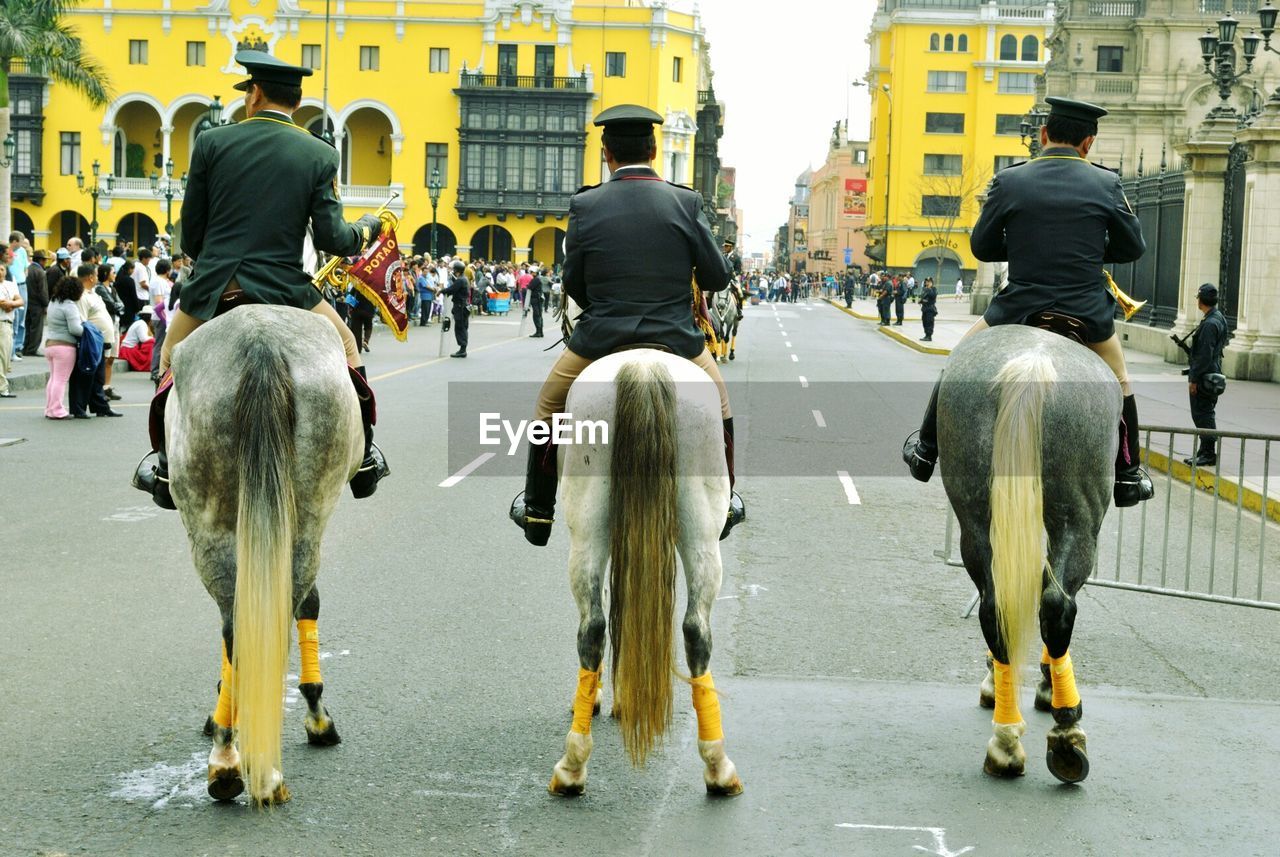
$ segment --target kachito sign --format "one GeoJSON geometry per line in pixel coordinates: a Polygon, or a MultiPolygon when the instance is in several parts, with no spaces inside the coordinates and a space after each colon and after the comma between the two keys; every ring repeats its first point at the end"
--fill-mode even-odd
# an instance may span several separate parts
{"type": "Polygon", "coordinates": [[[349,274],[354,278],[356,289],[377,307],[384,321],[399,341],[406,341],[408,324],[407,299],[412,284],[407,282],[409,275],[402,262],[394,229],[387,228],[355,261],[349,268],[349,274]]]}

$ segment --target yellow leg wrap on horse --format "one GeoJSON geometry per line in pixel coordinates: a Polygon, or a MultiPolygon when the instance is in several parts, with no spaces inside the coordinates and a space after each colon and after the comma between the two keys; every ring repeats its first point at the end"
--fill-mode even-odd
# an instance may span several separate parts
{"type": "Polygon", "coordinates": [[[589,735],[591,731],[591,726],[601,675],[599,671],[590,671],[580,667],[577,690],[573,706],[573,719],[571,731],[584,735],[589,735]]]}
{"type": "Polygon", "coordinates": [[[1041,664],[1050,664],[1051,660],[1047,646],[1043,646],[1042,649],[1041,659],[1040,660],[1041,664]]]}
{"type": "Polygon", "coordinates": [[[994,659],[993,666],[995,693],[995,708],[993,720],[996,724],[1016,724],[1022,722],[1022,717],[1020,713],[1013,685],[1013,676],[1011,666],[994,659]]]}
{"type": "Polygon", "coordinates": [[[232,695],[233,677],[232,668],[226,652],[225,640],[222,647],[222,656],[221,677],[218,699],[213,718],[215,723],[222,728],[231,728],[235,721],[235,713],[232,695]]]}
{"type": "Polygon", "coordinates": [[[1052,707],[1057,708],[1071,708],[1079,705],[1081,700],[1076,685],[1071,657],[1069,651],[1060,658],[1050,660],[1050,669],[1052,677],[1052,707]]]}
{"type": "Polygon", "coordinates": [[[300,684],[322,683],[319,661],[317,620],[302,619],[297,621],[298,643],[300,654],[300,684]]]}
{"type": "Polygon", "coordinates": [[[722,740],[724,736],[722,725],[719,697],[715,690],[712,674],[709,671],[703,675],[691,679],[693,704],[697,716],[698,726],[698,737],[700,741],[709,741],[722,740]]]}

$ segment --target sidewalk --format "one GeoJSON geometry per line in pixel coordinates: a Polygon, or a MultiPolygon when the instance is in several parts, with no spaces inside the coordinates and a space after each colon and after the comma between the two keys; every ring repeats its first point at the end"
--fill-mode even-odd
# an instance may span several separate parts
{"type": "MultiPolygon", "coordinates": [[[[1130,380],[1139,399],[1142,426],[1165,426],[1195,430],[1190,417],[1187,384],[1180,365],[1166,363],[1158,356],[1136,351],[1126,351],[1130,380]]],[[[1246,434],[1280,434],[1280,384],[1232,380],[1217,406],[1218,430],[1246,434]]],[[[968,313],[969,301],[955,302],[948,296],[939,297],[933,342],[919,342],[923,332],[916,304],[907,303],[904,326],[878,327],[879,332],[918,352],[946,357],[979,317],[968,313]]],[[[1280,442],[1269,450],[1261,440],[1244,443],[1244,508],[1259,511],[1265,487],[1269,516],[1280,522],[1280,442]]],[[[1171,463],[1168,434],[1152,434],[1146,464],[1151,471],[1166,472],[1172,463],[1174,477],[1189,484],[1192,470],[1181,462],[1193,453],[1193,438],[1188,435],[1175,435],[1171,463]]],[[[1219,488],[1222,498],[1235,502],[1234,486],[1241,471],[1241,443],[1231,439],[1222,441],[1217,468],[1201,469],[1195,474],[1198,487],[1213,494],[1215,471],[1221,478],[1219,488]]],[[[828,300],[834,307],[866,324],[876,326],[880,318],[872,300],[855,300],[851,309],[845,308],[843,300],[828,300]]],[[[940,370],[945,361],[938,360],[940,370]]]]}
{"type": "Polygon", "coordinates": [[[24,356],[22,361],[11,361],[10,374],[7,376],[11,392],[19,394],[25,391],[44,390],[48,377],[48,362],[44,356],[24,356]]]}

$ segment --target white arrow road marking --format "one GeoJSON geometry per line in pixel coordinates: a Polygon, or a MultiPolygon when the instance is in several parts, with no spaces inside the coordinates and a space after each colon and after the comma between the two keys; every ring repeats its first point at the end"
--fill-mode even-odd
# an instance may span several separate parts
{"type": "Polygon", "coordinates": [[[934,841],[934,850],[918,845],[912,846],[915,850],[940,857],[959,857],[974,850],[974,846],[967,846],[955,851],[948,850],[945,840],[945,828],[860,824],[840,823],[835,827],[849,829],[924,832],[930,833],[934,841]]]}
{"type": "Polygon", "coordinates": [[[845,491],[848,501],[850,505],[861,505],[860,497],[852,480],[850,474],[846,471],[840,470],[837,474],[839,480],[845,491]]]}
{"type": "Polygon", "coordinates": [[[816,423],[819,428],[826,428],[826,423],[821,411],[816,409],[811,411],[816,423]]]}
{"type": "Polygon", "coordinates": [[[807,378],[804,376],[799,376],[799,381],[803,389],[804,388],[808,388],[809,384],[807,378]]]}
{"type": "Polygon", "coordinates": [[[496,453],[489,452],[481,455],[471,462],[466,465],[455,474],[441,482],[438,487],[445,488],[450,488],[455,486],[490,459],[494,457],[496,453]]]}

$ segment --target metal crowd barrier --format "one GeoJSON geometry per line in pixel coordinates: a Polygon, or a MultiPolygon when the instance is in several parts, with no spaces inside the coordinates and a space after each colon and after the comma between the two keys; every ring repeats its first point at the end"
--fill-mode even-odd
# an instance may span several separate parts
{"type": "MultiPolygon", "coordinates": [[[[1134,508],[1111,510],[1099,536],[1099,558],[1087,583],[1098,586],[1280,611],[1280,532],[1270,533],[1280,522],[1280,497],[1272,496],[1270,474],[1273,443],[1280,442],[1280,436],[1159,426],[1144,426],[1144,461],[1157,489],[1155,498],[1134,508]],[[1181,457],[1194,455],[1199,436],[1218,438],[1218,466],[1200,468],[1184,464],[1181,457]],[[1174,451],[1179,437],[1191,439],[1191,447],[1174,451]],[[1234,464],[1235,474],[1222,474],[1220,468],[1234,464]]],[[[964,567],[958,555],[955,514],[948,515],[943,548],[934,552],[950,566],[964,567]]],[[[967,619],[978,602],[976,594],[963,614],[967,619]]]]}

